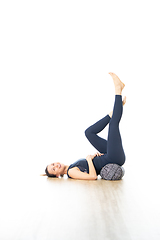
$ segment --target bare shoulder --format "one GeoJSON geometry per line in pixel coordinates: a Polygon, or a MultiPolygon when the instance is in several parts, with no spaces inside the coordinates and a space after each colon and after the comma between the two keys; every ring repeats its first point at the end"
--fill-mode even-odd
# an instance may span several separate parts
{"type": "Polygon", "coordinates": [[[79,168],[78,167],[74,167],[70,169],[69,169],[68,173],[69,175],[73,173],[74,173],[78,172],[76,171],[81,172],[79,168]]]}
{"type": "Polygon", "coordinates": [[[71,178],[75,179],[84,180],[95,180],[98,178],[95,178],[91,177],[88,173],[80,171],[81,170],[77,167],[76,167],[69,169],[68,174],[71,178]]]}
{"type": "Polygon", "coordinates": [[[74,170],[78,170],[79,171],[81,170],[77,167],[72,167],[74,168],[69,169],[69,171],[74,170]]]}

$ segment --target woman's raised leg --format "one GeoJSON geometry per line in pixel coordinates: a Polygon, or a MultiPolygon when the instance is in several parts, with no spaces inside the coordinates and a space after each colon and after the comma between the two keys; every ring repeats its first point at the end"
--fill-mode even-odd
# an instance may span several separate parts
{"type": "MultiPolygon", "coordinates": [[[[111,74],[112,77],[114,81],[115,87],[115,91],[116,95],[115,96],[115,100],[112,118],[109,124],[108,140],[107,149],[107,153],[110,160],[111,158],[111,161],[120,165],[123,165],[125,161],[125,154],[123,149],[121,137],[119,129],[119,123],[121,119],[123,110],[123,105],[122,98],[121,94],[124,87],[125,86],[115,74],[111,74]]],[[[125,99],[124,99],[125,101],[127,100],[125,99]]]]}
{"type": "Polygon", "coordinates": [[[111,119],[109,115],[106,116],[91,126],[85,130],[85,134],[90,143],[101,153],[106,153],[107,151],[107,140],[104,139],[98,136],[97,134],[103,130],[107,125],[110,121],[111,119]]]}
{"type": "MultiPolygon", "coordinates": [[[[85,134],[90,143],[101,153],[108,153],[108,141],[98,136],[97,134],[103,130],[107,125],[110,121],[112,116],[112,112],[110,112],[110,114],[105,117],[97,122],[93,125],[89,127],[89,128],[85,130],[85,134]]],[[[112,76],[115,86],[115,93],[120,95],[124,87],[125,86],[115,74],[111,73],[109,74],[112,76]]],[[[126,98],[124,98],[123,102],[123,106],[125,104],[126,100],[126,98]]],[[[122,104],[122,99],[121,102],[122,104]]]]}

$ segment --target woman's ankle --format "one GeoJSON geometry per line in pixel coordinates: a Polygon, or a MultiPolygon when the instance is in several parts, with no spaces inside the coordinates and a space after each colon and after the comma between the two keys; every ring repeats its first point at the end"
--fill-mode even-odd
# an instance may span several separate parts
{"type": "Polygon", "coordinates": [[[115,86],[115,95],[122,95],[123,87],[122,85],[119,85],[115,86]]]}

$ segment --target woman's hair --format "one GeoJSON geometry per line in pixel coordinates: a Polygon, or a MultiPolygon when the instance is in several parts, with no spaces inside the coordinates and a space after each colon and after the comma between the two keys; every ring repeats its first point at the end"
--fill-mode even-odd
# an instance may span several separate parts
{"type": "Polygon", "coordinates": [[[51,177],[56,178],[56,175],[52,174],[49,173],[47,168],[46,166],[45,172],[48,177],[51,177]]]}

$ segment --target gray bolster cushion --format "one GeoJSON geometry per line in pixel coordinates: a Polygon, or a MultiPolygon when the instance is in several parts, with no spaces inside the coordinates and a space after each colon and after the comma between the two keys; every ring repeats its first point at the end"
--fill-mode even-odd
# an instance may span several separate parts
{"type": "Polygon", "coordinates": [[[104,166],[101,170],[100,175],[103,178],[101,179],[110,180],[121,180],[124,175],[125,171],[123,167],[116,164],[108,164],[104,166]]]}

